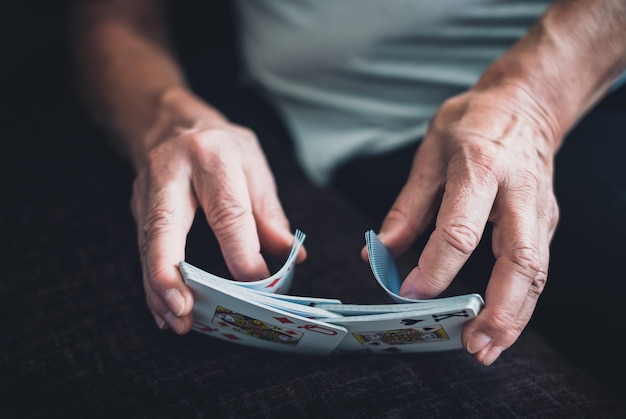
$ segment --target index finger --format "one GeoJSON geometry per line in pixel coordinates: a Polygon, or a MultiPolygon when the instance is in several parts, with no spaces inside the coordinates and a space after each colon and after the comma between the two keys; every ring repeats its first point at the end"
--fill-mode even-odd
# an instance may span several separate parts
{"type": "Polygon", "coordinates": [[[269,270],[261,252],[260,242],[252,207],[250,192],[240,155],[230,138],[221,138],[220,134],[203,140],[210,144],[202,158],[201,164],[197,165],[193,177],[193,185],[208,222],[219,243],[222,254],[230,272],[236,280],[247,281],[262,279],[269,276],[269,270]]]}
{"type": "Polygon", "coordinates": [[[425,299],[437,296],[450,284],[479,243],[489,218],[490,212],[498,190],[498,183],[492,171],[490,162],[473,159],[464,154],[450,161],[447,180],[435,228],[428,240],[419,259],[418,264],[408,275],[401,288],[401,295],[411,298],[425,299]]]}

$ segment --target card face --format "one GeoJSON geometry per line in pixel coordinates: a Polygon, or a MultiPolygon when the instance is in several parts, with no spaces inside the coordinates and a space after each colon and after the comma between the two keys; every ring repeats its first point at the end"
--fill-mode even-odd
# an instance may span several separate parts
{"type": "Polygon", "coordinates": [[[477,315],[480,308],[478,303],[443,311],[439,308],[374,315],[369,315],[346,317],[338,319],[329,319],[333,324],[345,326],[349,332],[337,349],[338,352],[402,353],[443,351],[462,348],[461,339],[461,333],[465,324],[477,315]]]}
{"type": "Polygon", "coordinates": [[[402,329],[398,329],[378,331],[373,331],[357,332],[353,333],[354,338],[365,347],[377,347],[377,349],[383,349],[396,347],[400,345],[409,345],[422,342],[429,342],[446,341],[450,338],[439,324],[434,326],[413,327],[402,329]]]}
{"type": "Polygon", "coordinates": [[[192,289],[195,299],[193,312],[194,318],[193,330],[220,339],[236,343],[270,350],[323,355],[332,352],[348,333],[345,327],[334,325],[300,316],[252,301],[245,301],[237,295],[231,294],[228,290],[213,288],[195,281],[188,281],[188,286],[192,289]]]}
{"type": "Polygon", "coordinates": [[[211,324],[218,328],[220,327],[225,331],[239,332],[255,338],[292,346],[296,346],[302,338],[303,334],[302,332],[270,324],[258,319],[241,314],[224,307],[217,305],[211,324]]]}

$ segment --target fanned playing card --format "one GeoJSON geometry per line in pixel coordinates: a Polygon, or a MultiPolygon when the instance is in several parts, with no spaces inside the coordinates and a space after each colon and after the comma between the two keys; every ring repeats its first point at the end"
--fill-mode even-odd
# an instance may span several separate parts
{"type": "Polygon", "coordinates": [[[264,349],[321,355],[337,352],[400,353],[441,351],[461,348],[460,335],[466,322],[477,316],[485,302],[479,294],[471,294],[428,300],[412,300],[399,296],[400,281],[394,259],[373,231],[366,232],[366,241],[372,273],[380,285],[396,303],[372,305],[342,304],[339,299],[286,295],[294,278],[295,261],[306,235],[297,229],[294,242],[284,265],[272,276],[255,282],[238,282],[216,276],[184,262],[180,262],[179,269],[195,296],[193,330],[224,340],[264,349]]]}
{"type": "Polygon", "coordinates": [[[267,278],[256,281],[246,282],[239,282],[238,285],[244,288],[260,291],[267,293],[286,293],[290,289],[294,272],[293,268],[299,251],[305,238],[305,234],[299,230],[296,230],[295,235],[295,239],[292,245],[290,252],[284,265],[273,275],[267,278]]]}

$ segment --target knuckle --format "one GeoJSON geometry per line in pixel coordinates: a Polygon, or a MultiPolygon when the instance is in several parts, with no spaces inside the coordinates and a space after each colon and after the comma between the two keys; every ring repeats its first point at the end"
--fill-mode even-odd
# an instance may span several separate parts
{"type": "Polygon", "coordinates": [[[241,226],[244,223],[247,216],[251,215],[251,210],[237,200],[233,199],[223,199],[207,211],[207,219],[216,234],[221,235],[225,235],[241,226]]]}
{"type": "Polygon", "coordinates": [[[192,134],[188,140],[188,146],[192,156],[204,163],[213,166],[233,157],[232,149],[234,144],[228,140],[227,132],[217,131],[206,135],[192,134]]]}
{"type": "Polygon", "coordinates": [[[497,166],[499,150],[503,147],[482,136],[467,132],[460,128],[455,128],[453,135],[459,138],[465,138],[457,151],[451,159],[451,164],[461,166],[466,172],[480,175],[485,178],[494,177],[497,166]]]}
{"type": "Polygon", "coordinates": [[[237,142],[232,140],[236,137],[229,130],[218,128],[214,129],[193,132],[186,135],[178,140],[188,152],[191,158],[195,158],[203,162],[212,161],[214,158],[220,160],[226,157],[232,156],[233,152],[237,147],[237,142]]]}
{"type": "Polygon", "coordinates": [[[540,272],[532,281],[529,290],[528,295],[534,300],[538,300],[539,296],[543,291],[547,282],[547,274],[544,272],[540,272]]]}
{"type": "Polygon", "coordinates": [[[495,331],[503,331],[508,334],[511,330],[511,326],[515,323],[515,314],[505,309],[500,309],[493,312],[489,318],[488,323],[489,328],[495,331]]]}
{"type": "Polygon", "coordinates": [[[420,222],[424,222],[424,220],[418,220],[414,217],[409,216],[406,211],[402,208],[394,205],[387,214],[385,218],[387,220],[401,225],[408,230],[409,236],[414,237],[418,235],[422,230],[420,222]]]}
{"type": "Polygon", "coordinates": [[[480,240],[480,235],[477,231],[477,229],[470,225],[470,223],[465,220],[459,220],[459,221],[438,227],[438,229],[441,233],[446,243],[447,244],[464,255],[469,256],[478,245],[480,240]]]}
{"type": "MultiPolygon", "coordinates": [[[[153,292],[159,295],[161,294],[161,287],[162,281],[160,280],[162,275],[166,273],[166,268],[161,266],[162,267],[157,267],[153,264],[148,264],[146,271],[147,281],[153,292]]],[[[158,298],[155,294],[155,298],[158,298]]]]}
{"type": "Polygon", "coordinates": [[[534,246],[526,244],[521,244],[521,245],[514,247],[509,257],[514,269],[525,277],[533,279],[538,274],[541,269],[540,266],[540,261],[538,249],[534,246]]]}
{"type": "Polygon", "coordinates": [[[517,174],[517,181],[515,185],[510,187],[510,192],[515,195],[516,200],[522,200],[526,202],[535,202],[541,182],[539,176],[534,172],[530,170],[523,170],[517,174]]]}
{"type": "Polygon", "coordinates": [[[202,147],[203,144],[207,142],[208,138],[204,131],[192,131],[194,132],[187,133],[177,138],[177,142],[178,142],[192,150],[196,150],[198,147],[202,147]]]}
{"type": "Polygon", "coordinates": [[[538,174],[534,171],[529,169],[523,169],[518,174],[521,180],[522,185],[526,188],[534,191],[538,190],[541,183],[542,183],[540,178],[538,174]]]}
{"type": "Polygon", "coordinates": [[[426,291],[427,296],[434,297],[444,290],[448,284],[445,279],[436,275],[427,272],[423,272],[421,278],[420,276],[421,285],[426,291]]]}
{"type": "Polygon", "coordinates": [[[176,225],[176,217],[174,208],[163,202],[156,202],[147,212],[143,226],[143,230],[147,240],[156,235],[164,232],[171,231],[176,225]]]}
{"type": "Polygon", "coordinates": [[[462,94],[452,96],[444,100],[436,112],[432,120],[432,124],[431,125],[434,130],[438,132],[444,132],[449,129],[451,120],[458,120],[458,117],[463,111],[466,106],[466,95],[462,94]]]}
{"type": "Polygon", "coordinates": [[[232,153],[240,149],[249,149],[251,145],[258,144],[257,138],[253,131],[245,127],[241,126],[231,125],[229,129],[219,128],[190,133],[182,140],[191,151],[193,155],[220,158],[228,156],[232,157],[232,153]]]}

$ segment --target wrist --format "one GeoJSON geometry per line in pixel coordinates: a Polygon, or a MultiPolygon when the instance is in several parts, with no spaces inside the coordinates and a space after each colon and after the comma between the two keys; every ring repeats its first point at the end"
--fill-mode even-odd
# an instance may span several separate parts
{"type": "Polygon", "coordinates": [[[514,99],[520,99],[529,104],[535,118],[541,121],[546,131],[555,142],[555,148],[560,145],[561,140],[583,115],[601,99],[617,76],[626,68],[626,45],[623,41],[626,31],[626,4],[621,0],[573,0],[557,2],[550,7],[542,19],[517,43],[491,65],[483,75],[476,86],[478,90],[500,87],[507,89],[514,99]]]}
{"type": "Polygon", "coordinates": [[[487,96],[501,98],[497,105],[505,107],[508,112],[530,123],[549,143],[552,150],[556,152],[563,138],[573,123],[575,112],[571,102],[567,101],[565,97],[554,91],[556,81],[548,82],[538,69],[511,71],[511,63],[494,63],[473,89],[481,93],[495,93],[487,96]]]}

